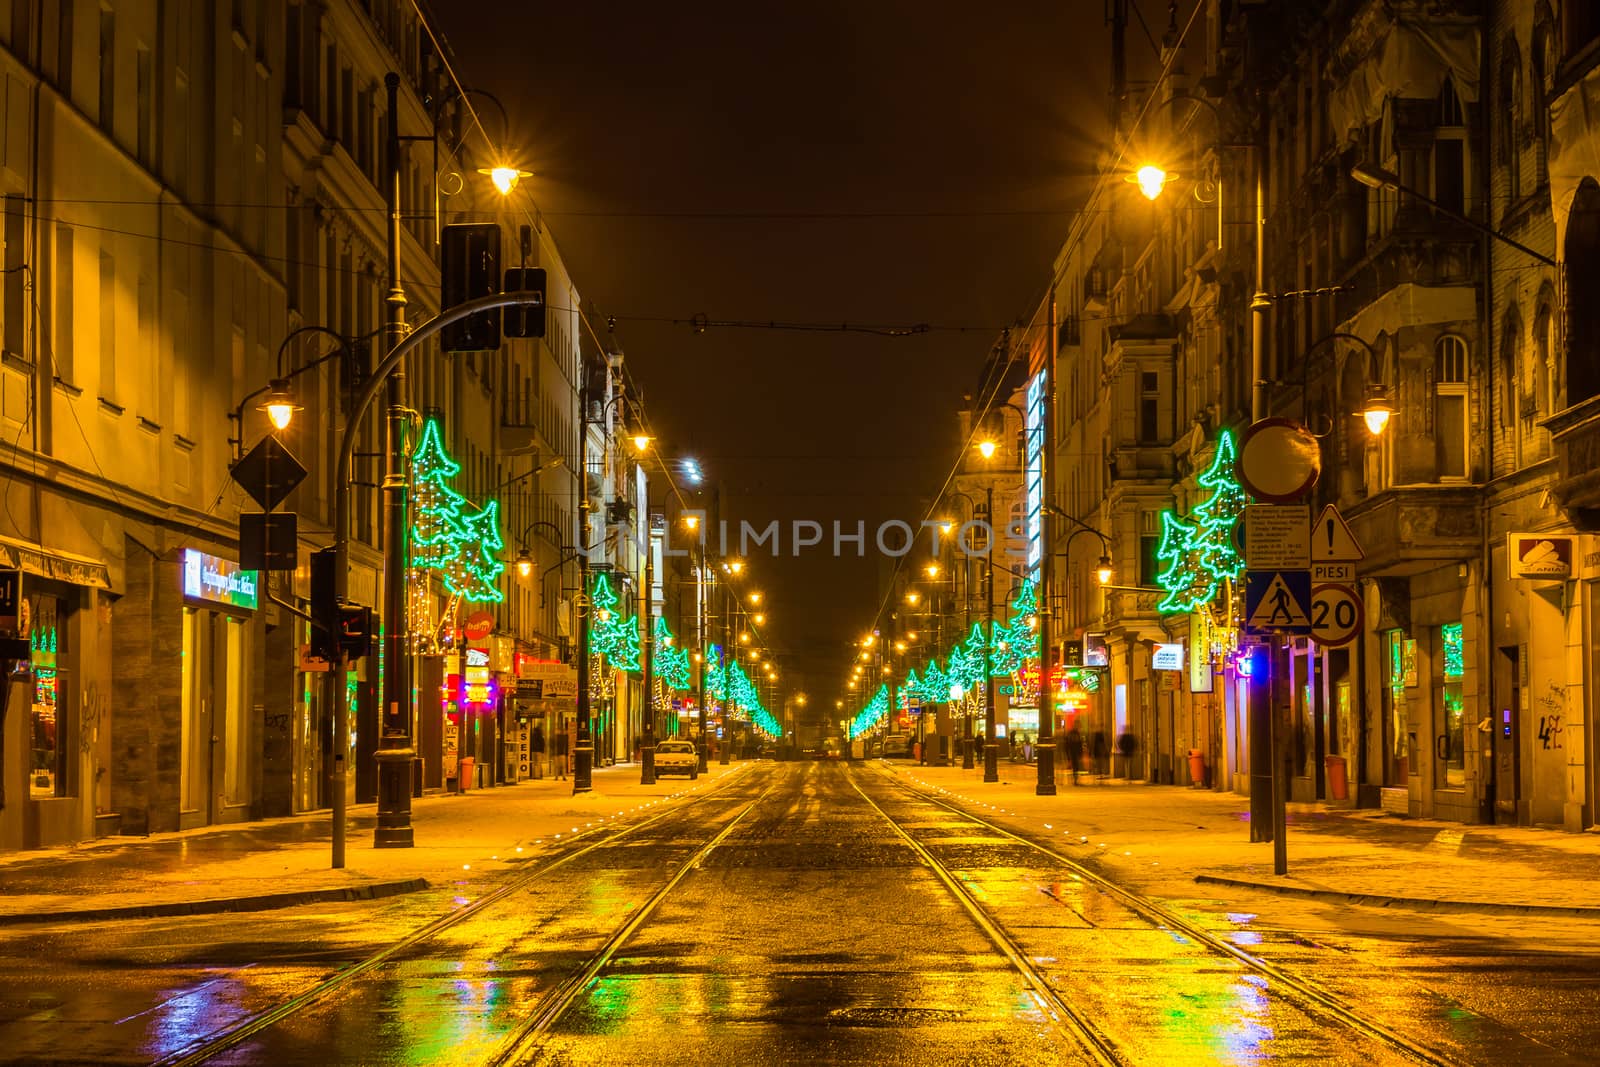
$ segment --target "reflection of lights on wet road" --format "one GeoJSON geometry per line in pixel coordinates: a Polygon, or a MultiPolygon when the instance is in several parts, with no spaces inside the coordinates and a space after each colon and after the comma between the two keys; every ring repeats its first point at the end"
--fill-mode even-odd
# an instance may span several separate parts
{"type": "Polygon", "coordinates": [[[205,1036],[231,1025],[243,1012],[240,1002],[248,987],[231,973],[202,982],[191,988],[174,994],[147,1011],[119,1020],[119,1024],[147,1014],[151,1016],[142,1052],[162,1056],[184,1049],[205,1036]]]}

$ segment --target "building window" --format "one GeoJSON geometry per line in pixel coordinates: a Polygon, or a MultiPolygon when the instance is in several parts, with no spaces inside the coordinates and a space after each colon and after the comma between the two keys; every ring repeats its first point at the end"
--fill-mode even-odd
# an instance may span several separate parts
{"type": "Polygon", "coordinates": [[[115,103],[117,87],[115,77],[115,15],[110,9],[102,8],[100,14],[99,59],[99,86],[98,119],[102,128],[114,137],[115,103]]]}
{"type": "Polygon", "coordinates": [[[1451,79],[1447,79],[1438,98],[1438,113],[1433,162],[1433,197],[1440,205],[1459,214],[1466,212],[1466,156],[1465,152],[1467,133],[1463,109],[1451,79]]]}
{"type": "Polygon", "coordinates": [[[1159,375],[1154,372],[1145,371],[1140,373],[1140,388],[1138,414],[1139,425],[1138,430],[1140,444],[1152,444],[1160,442],[1159,411],[1159,375]]]}
{"type": "Polygon", "coordinates": [[[1468,455],[1468,420],[1466,382],[1467,348],[1463,339],[1448,334],[1437,341],[1435,351],[1435,438],[1438,475],[1440,479],[1458,479],[1467,477],[1468,455]]]}
{"type": "Polygon", "coordinates": [[[1521,156],[1518,133],[1521,121],[1521,68],[1519,47],[1515,37],[1509,36],[1504,40],[1499,89],[1498,121],[1501,125],[1500,134],[1496,148],[1497,161],[1506,168],[1510,196],[1515,199],[1521,196],[1520,160],[1521,156]]]}
{"type": "Polygon", "coordinates": [[[1556,65],[1552,52],[1553,20],[1548,4],[1541,0],[1536,11],[1530,56],[1531,109],[1534,137],[1535,165],[1535,182],[1541,187],[1548,182],[1547,155],[1549,132],[1549,78],[1556,65]]]}
{"type": "Polygon", "coordinates": [[[1436,781],[1441,789],[1461,789],[1465,788],[1464,719],[1464,649],[1462,623],[1456,622],[1439,627],[1439,654],[1441,666],[1440,702],[1438,708],[1438,739],[1435,752],[1442,764],[1436,771],[1436,781]]]}

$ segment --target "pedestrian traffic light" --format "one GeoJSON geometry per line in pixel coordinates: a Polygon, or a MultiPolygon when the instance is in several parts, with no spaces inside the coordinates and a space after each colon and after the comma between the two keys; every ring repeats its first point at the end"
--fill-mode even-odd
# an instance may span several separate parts
{"type": "Polygon", "coordinates": [[[538,292],[542,301],[536,306],[526,305],[505,308],[503,314],[503,332],[506,337],[536,338],[545,336],[546,325],[546,302],[544,298],[546,282],[546,271],[541,268],[515,268],[506,270],[504,288],[505,293],[524,292],[538,292]]]}
{"type": "Polygon", "coordinates": [[[337,661],[339,656],[340,611],[337,595],[337,550],[331,547],[315,551],[311,556],[311,605],[312,625],[309,645],[311,654],[330,663],[337,661]]]}
{"type": "MultiPolygon", "coordinates": [[[[491,223],[446,225],[441,237],[441,311],[448,311],[468,301],[497,293],[500,280],[501,236],[499,225],[491,223]]],[[[464,352],[496,350],[500,347],[501,316],[494,310],[474,314],[441,329],[441,348],[447,352],[464,352]]]]}
{"type": "Polygon", "coordinates": [[[373,612],[370,607],[342,603],[339,607],[339,629],[338,645],[346,657],[353,661],[371,653],[373,634],[373,612]]]}

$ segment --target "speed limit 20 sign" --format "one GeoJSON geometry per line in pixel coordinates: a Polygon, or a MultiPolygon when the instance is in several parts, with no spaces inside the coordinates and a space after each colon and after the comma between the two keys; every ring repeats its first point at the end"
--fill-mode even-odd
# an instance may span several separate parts
{"type": "Polygon", "coordinates": [[[1342,646],[1354,639],[1362,630],[1363,614],[1362,603],[1355,589],[1342,584],[1322,584],[1313,587],[1310,614],[1312,639],[1322,646],[1342,646]]]}

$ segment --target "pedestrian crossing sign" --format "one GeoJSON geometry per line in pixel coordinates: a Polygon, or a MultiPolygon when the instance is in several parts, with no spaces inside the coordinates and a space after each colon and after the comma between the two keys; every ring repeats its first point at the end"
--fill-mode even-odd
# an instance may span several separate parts
{"type": "Polygon", "coordinates": [[[1265,570],[1246,572],[1245,630],[1253,635],[1282,634],[1310,634],[1312,627],[1309,611],[1311,600],[1311,576],[1309,570],[1265,570]]]}

